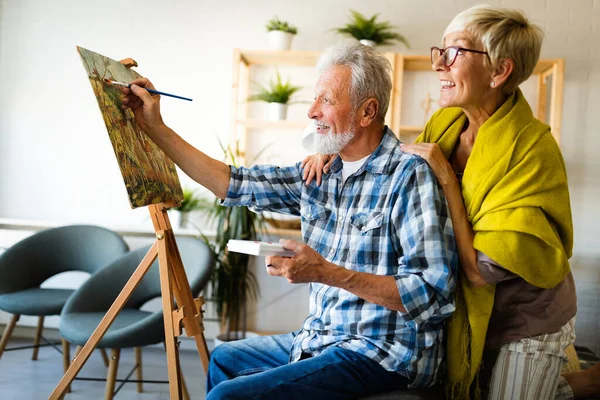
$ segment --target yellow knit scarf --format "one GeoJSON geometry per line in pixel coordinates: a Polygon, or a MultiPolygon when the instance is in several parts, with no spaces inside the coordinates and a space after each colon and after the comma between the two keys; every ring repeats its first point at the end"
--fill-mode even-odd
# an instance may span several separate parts
{"type": "MultiPolygon", "coordinates": [[[[462,178],[462,193],[468,216],[474,230],[474,247],[496,261],[504,268],[518,275],[534,286],[550,288],[561,282],[568,273],[573,241],[571,213],[565,166],[558,146],[551,134],[549,127],[533,117],[532,110],[518,89],[480,128],[462,178]]],[[[462,399],[469,398],[471,389],[478,398],[478,387],[474,382],[481,363],[489,320],[494,302],[495,284],[473,289],[461,270],[456,298],[456,310],[449,322],[447,348],[448,378],[447,392],[450,398],[462,399]]],[[[438,143],[445,156],[449,159],[467,118],[459,108],[441,109],[433,115],[417,142],[438,143]]]]}

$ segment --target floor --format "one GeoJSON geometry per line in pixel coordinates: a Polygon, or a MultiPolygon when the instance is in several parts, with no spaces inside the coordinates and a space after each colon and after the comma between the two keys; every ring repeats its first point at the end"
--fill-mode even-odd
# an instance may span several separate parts
{"type": "MultiPolygon", "coordinates": [[[[5,352],[0,360],[0,400],[36,400],[47,399],[63,376],[62,355],[51,347],[41,347],[39,353],[37,362],[31,360],[32,349],[5,352]]],[[[179,352],[185,380],[191,399],[205,399],[205,377],[197,351],[184,349],[179,352]]],[[[144,347],[142,358],[144,379],[167,381],[166,355],[161,347],[144,347]]],[[[169,400],[169,384],[144,384],[143,393],[137,393],[137,385],[133,383],[126,383],[113,399],[169,400]]],[[[72,386],[72,392],[65,396],[65,400],[77,400],[104,399],[105,382],[75,380],[72,386]]],[[[95,351],[85,364],[78,377],[105,378],[107,370],[98,351],[95,351]]],[[[117,379],[124,379],[134,366],[133,349],[124,349],[121,354],[117,379]]],[[[10,339],[7,348],[31,344],[31,339],[10,339]]]]}

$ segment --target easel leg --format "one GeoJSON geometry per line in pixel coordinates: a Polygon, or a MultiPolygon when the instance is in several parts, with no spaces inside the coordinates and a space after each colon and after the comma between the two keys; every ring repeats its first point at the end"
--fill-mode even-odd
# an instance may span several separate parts
{"type": "Polygon", "coordinates": [[[169,378],[170,396],[170,400],[181,400],[181,388],[178,369],[178,350],[175,341],[175,334],[173,318],[174,305],[173,298],[173,290],[167,252],[167,241],[163,239],[158,241],[158,247],[160,272],[161,292],[163,308],[165,333],[165,345],[167,354],[168,374],[169,378]]]}
{"type": "Polygon", "coordinates": [[[190,400],[190,398],[186,383],[185,384],[185,380],[182,369],[181,368],[179,364],[180,377],[182,386],[182,388],[183,400],[190,400]]]}
{"type": "Polygon", "coordinates": [[[156,258],[158,250],[158,244],[155,242],[138,267],[123,288],[115,301],[105,315],[83,348],[80,355],[76,356],[73,362],[63,377],[49,397],[50,400],[58,400],[65,392],[67,388],[90,356],[97,344],[104,335],[133,292],[156,258]]]}
{"type": "Polygon", "coordinates": [[[198,306],[198,311],[200,320],[196,319],[195,315],[197,307],[190,288],[179,252],[176,246],[175,238],[173,236],[171,243],[172,248],[168,255],[174,255],[170,260],[170,264],[172,268],[175,284],[175,295],[178,305],[187,307],[188,312],[195,316],[192,318],[184,318],[183,322],[188,336],[193,336],[206,375],[208,371],[209,359],[208,349],[203,331],[202,318],[202,310],[198,306]]]}

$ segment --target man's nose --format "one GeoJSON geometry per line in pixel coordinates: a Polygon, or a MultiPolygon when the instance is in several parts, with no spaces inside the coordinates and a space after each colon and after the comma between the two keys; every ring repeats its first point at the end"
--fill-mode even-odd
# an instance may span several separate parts
{"type": "Polygon", "coordinates": [[[320,111],[316,100],[315,100],[310,107],[307,113],[307,115],[309,118],[310,119],[315,119],[319,117],[320,113],[320,111]]]}

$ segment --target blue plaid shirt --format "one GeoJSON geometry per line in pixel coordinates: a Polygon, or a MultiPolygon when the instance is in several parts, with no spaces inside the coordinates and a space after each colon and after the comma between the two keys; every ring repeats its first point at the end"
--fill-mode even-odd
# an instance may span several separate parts
{"type": "Polygon", "coordinates": [[[342,184],[342,160],[337,158],[319,187],[313,182],[308,186],[304,185],[300,163],[290,167],[256,166],[249,168],[231,168],[231,178],[227,197],[223,204],[227,206],[249,206],[256,212],[266,210],[301,216],[303,241],[329,261],[347,269],[379,275],[394,276],[406,312],[394,311],[364,300],[346,290],[318,283],[310,283],[310,312],[293,344],[290,362],[299,361],[302,352],[317,355],[327,347],[333,345],[356,351],[380,363],[386,370],[395,371],[409,378],[411,387],[426,387],[436,382],[444,354],[443,343],[444,320],[454,311],[453,296],[457,259],[453,230],[445,199],[432,171],[421,158],[401,152],[396,136],[386,127],[382,142],[361,167],[342,184]]]}

